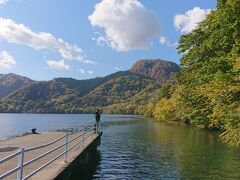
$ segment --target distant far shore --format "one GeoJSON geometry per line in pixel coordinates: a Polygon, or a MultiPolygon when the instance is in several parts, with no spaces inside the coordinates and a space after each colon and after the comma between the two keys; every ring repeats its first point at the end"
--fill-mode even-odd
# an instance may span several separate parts
{"type": "MultiPolygon", "coordinates": [[[[93,114],[96,112],[88,112],[76,113],[72,113],[56,112],[0,112],[0,114],[80,114],[78,115],[85,114],[93,114]]],[[[138,114],[122,113],[103,113],[101,114],[112,115],[136,115],[143,116],[143,114],[138,114]]]]}

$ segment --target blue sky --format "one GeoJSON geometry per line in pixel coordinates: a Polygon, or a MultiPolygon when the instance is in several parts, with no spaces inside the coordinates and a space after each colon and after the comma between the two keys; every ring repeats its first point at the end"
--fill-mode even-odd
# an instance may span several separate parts
{"type": "Polygon", "coordinates": [[[210,9],[216,9],[216,0],[211,1],[207,0],[171,0],[165,1],[153,0],[62,0],[0,0],[0,73],[5,74],[11,72],[29,77],[36,80],[47,80],[57,77],[72,77],[78,79],[83,79],[104,76],[119,70],[128,70],[138,59],[154,59],[158,58],[172,61],[178,63],[181,56],[177,54],[176,45],[180,36],[189,32],[201,21],[210,13],[210,9]]]}

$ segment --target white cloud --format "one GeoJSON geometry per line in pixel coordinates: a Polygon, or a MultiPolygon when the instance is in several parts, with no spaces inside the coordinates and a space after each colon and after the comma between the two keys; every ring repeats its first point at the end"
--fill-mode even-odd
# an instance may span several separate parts
{"type": "Polygon", "coordinates": [[[91,70],[87,71],[88,73],[88,74],[92,75],[93,73],[93,71],[89,71],[91,70]]]}
{"type": "Polygon", "coordinates": [[[6,5],[9,0],[0,0],[0,6],[6,5]]]}
{"type": "Polygon", "coordinates": [[[114,67],[114,70],[120,70],[122,68],[118,67],[114,67]]]}
{"type": "Polygon", "coordinates": [[[211,9],[202,9],[198,7],[194,7],[194,8],[186,12],[184,13],[186,14],[179,14],[175,15],[174,20],[174,25],[176,28],[178,30],[185,34],[190,32],[197,27],[198,23],[204,20],[209,13],[210,15],[211,9]]]}
{"type": "Polygon", "coordinates": [[[81,62],[84,62],[84,55],[83,57],[82,52],[81,48],[80,48],[75,45],[70,44],[66,42],[59,38],[57,38],[51,34],[46,32],[35,32],[33,31],[28,27],[22,24],[18,24],[14,21],[13,20],[0,17],[0,41],[1,39],[10,43],[12,43],[24,45],[31,47],[35,49],[46,49],[56,51],[58,51],[61,56],[65,59],[70,60],[77,60],[81,62]]]}
{"type": "Polygon", "coordinates": [[[178,42],[170,43],[172,42],[167,42],[167,45],[170,47],[174,47],[178,46],[178,42]]]}
{"type": "Polygon", "coordinates": [[[169,41],[166,37],[162,36],[159,38],[159,40],[160,44],[169,46],[170,47],[175,47],[179,44],[176,42],[173,43],[169,41]]]}
{"type": "Polygon", "coordinates": [[[83,56],[80,55],[81,52],[82,54],[82,50],[76,46],[72,46],[69,50],[69,48],[65,48],[59,49],[59,53],[60,53],[62,57],[68,60],[77,60],[81,62],[83,62],[83,56]]]}
{"type": "Polygon", "coordinates": [[[65,61],[63,60],[58,61],[52,60],[48,60],[47,63],[49,65],[50,69],[61,70],[69,70],[70,69],[69,65],[65,64],[65,61]]]}
{"type": "Polygon", "coordinates": [[[96,62],[91,60],[83,60],[82,62],[85,64],[96,64],[96,62]]]}
{"type": "Polygon", "coordinates": [[[160,44],[164,44],[168,42],[167,41],[166,37],[162,36],[159,38],[159,40],[160,44]]]}
{"type": "Polygon", "coordinates": [[[118,51],[127,51],[139,49],[147,49],[150,45],[151,39],[155,37],[159,37],[160,31],[160,26],[157,18],[153,12],[144,7],[142,3],[137,0],[103,0],[95,6],[95,10],[92,15],[89,16],[89,20],[91,21],[91,25],[95,27],[97,26],[104,29],[106,35],[100,35],[93,40],[96,40],[98,44],[104,43],[118,51]]]}
{"type": "Polygon", "coordinates": [[[9,70],[16,66],[16,60],[12,57],[10,53],[6,51],[1,51],[0,54],[0,69],[5,69],[9,70]]]}
{"type": "Polygon", "coordinates": [[[78,72],[80,72],[80,74],[84,75],[85,74],[92,75],[93,73],[93,71],[89,70],[87,71],[83,69],[79,68],[81,69],[78,69],[78,72]]]}
{"type": "Polygon", "coordinates": [[[97,45],[101,46],[105,46],[103,45],[108,44],[110,46],[108,43],[107,39],[101,35],[96,36],[98,37],[92,37],[92,40],[95,41],[96,41],[97,45]]]}
{"type": "Polygon", "coordinates": [[[81,74],[85,74],[85,70],[81,69],[78,69],[78,70],[81,74]]]}

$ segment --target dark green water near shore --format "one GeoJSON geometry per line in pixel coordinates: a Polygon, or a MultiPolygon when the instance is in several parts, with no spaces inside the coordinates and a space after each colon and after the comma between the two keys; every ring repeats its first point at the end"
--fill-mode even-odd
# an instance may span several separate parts
{"type": "Polygon", "coordinates": [[[86,167],[79,167],[77,173],[71,178],[88,179],[240,179],[240,152],[228,148],[218,140],[218,132],[205,130],[174,123],[170,124],[159,123],[152,120],[146,120],[134,118],[123,118],[115,117],[119,120],[112,122],[105,122],[103,126],[103,135],[101,145],[96,152],[93,153],[93,157],[86,167]]]}
{"type": "MultiPolygon", "coordinates": [[[[100,147],[92,153],[88,163],[78,167],[72,174],[71,179],[121,179],[214,179],[240,179],[240,151],[231,149],[227,147],[218,140],[218,132],[199,129],[181,124],[171,123],[173,124],[160,123],[140,116],[118,115],[103,115],[101,127],[103,134],[100,147]]],[[[78,128],[81,124],[92,123],[94,120],[93,115],[71,115],[25,114],[0,114],[0,138],[4,138],[29,131],[31,127],[36,127],[40,131],[54,130],[68,128],[78,128]]]]}

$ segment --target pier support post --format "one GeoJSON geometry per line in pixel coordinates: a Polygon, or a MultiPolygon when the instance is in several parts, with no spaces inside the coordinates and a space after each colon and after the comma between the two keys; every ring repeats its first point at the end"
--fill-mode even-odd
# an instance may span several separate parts
{"type": "Polygon", "coordinates": [[[17,172],[17,180],[22,180],[23,173],[23,169],[24,157],[24,148],[22,148],[21,147],[19,156],[18,160],[18,164],[19,170],[17,172]]]}

